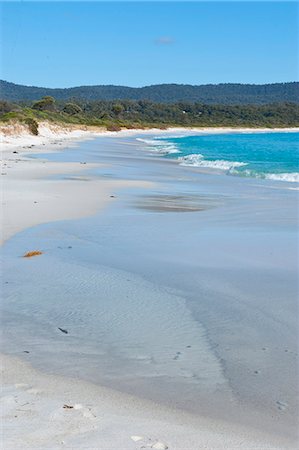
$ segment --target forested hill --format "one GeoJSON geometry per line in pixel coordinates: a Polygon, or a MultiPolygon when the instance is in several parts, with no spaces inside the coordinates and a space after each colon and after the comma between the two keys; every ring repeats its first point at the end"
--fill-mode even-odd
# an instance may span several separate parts
{"type": "Polygon", "coordinates": [[[165,84],[136,88],[121,86],[106,85],[92,86],[85,86],[61,89],[55,89],[20,85],[0,80],[0,98],[3,100],[15,101],[30,100],[36,100],[44,96],[50,95],[59,100],[77,99],[84,100],[114,100],[118,99],[137,100],[148,100],[154,102],[164,103],[185,102],[198,102],[208,104],[266,104],[280,102],[292,102],[299,103],[299,82],[267,84],[262,85],[236,84],[201,85],[197,86],[190,85],[170,84],[165,84]]]}

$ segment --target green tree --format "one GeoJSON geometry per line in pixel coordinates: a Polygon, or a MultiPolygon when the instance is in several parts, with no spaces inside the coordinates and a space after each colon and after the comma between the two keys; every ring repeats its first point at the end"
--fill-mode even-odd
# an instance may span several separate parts
{"type": "Polygon", "coordinates": [[[25,121],[26,125],[28,125],[28,128],[31,134],[34,135],[38,135],[38,124],[36,120],[32,118],[26,118],[25,121]]]}
{"type": "Polygon", "coordinates": [[[33,103],[32,108],[37,110],[46,111],[55,111],[55,100],[53,97],[49,96],[46,96],[41,99],[33,103]]]}
{"type": "Polygon", "coordinates": [[[117,116],[121,114],[124,110],[124,108],[122,104],[118,103],[119,104],[114,104],[112,107],[112,109],[113,113],[117,115],[117,116]]]}
{"type": "Polygon", "coordinates": [[[66,103],[63,109],[63,112],[69,115],[74,115],[82,113],[82,108],[76,104],[74,103],[66,103]]]}

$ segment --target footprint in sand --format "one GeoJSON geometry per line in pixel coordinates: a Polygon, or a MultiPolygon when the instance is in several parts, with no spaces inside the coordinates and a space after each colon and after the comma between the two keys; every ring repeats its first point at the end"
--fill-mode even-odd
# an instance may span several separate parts
{"type": "Polygon", "coordinates": [[[87,418],[92,419],[96,418],[96,416],[89,407],[84,407],[84,406],[80,404],[76,404],[72,405],[64,404],[62,409],[73,410],[71,409],[75,410],[80,411],[83,417],[87,418]]]}
{"type": "Polygon", "coordinates": [[[178,360],[181,354],[181,352],[177,352],[175,356],[174,355],[173,360],[178,360]]]}
{"type": "Polygon", "coordinates": [[[167,450],[169,447],[164,443],[163,442],[156,439],[153,439],[146,437],[135,435],[134,435],[130,437],[134,442],[138,443],[139,447],[139,449],[151,448],[157,450],[167,450]]]}
{"type": "Polygon", "coordinates": [[[276,401],[276,404],[279,410],[284,411],[285,411],[288,405],[287,404],[287,403],[280,401],[276,401]]]}
{"type": "Polygon", "coordinates": [[[42,390],[34,388],[28,388],[30,389],[26,389],[26,392],[30,394],[37,395],[42,394],[43,392],[42,390]]]}

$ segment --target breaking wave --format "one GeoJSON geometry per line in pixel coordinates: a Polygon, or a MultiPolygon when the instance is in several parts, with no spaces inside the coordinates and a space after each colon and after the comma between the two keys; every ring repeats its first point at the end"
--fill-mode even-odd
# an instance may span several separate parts
{"type": "Polygon", "coordinates": [[[220,160],[205,160],[203,155],[199,154],[192,154],[177,158],[182,166],[190,166],[208,168],[214,169],[226,172],[231,175],[243,176],[244,177],[249,177],[279,181],[298,183],[299,181],[299,172],[285,173],[268,173],[258,172],[251,170],[236,170],[239,168],[248,165],[248,163],[240,162],[236,161],[220,160]]]}
{"type": "Polygon", "coordinates": [[[247,163],[235,161],[221,160],[205,160],[202,154],[192,154],[177,158],[179,159],[181,165],[187,166],[204,167],[216,169],[224,171],[229,171],[235,168],[247,165],[247,163]]]}
{"type": "Polygon", "coordinates": [[[299,183],[299,173],[297,172],[293,172],[295,173],[278,173],[266,174],[265,177],[266,179],[282,181],[295,182],[299,183]]]}
{"type": "MultiPolygon", "coordinates": [[[[162,138],[154,137],[152,139],[138,138],[136,139],[145,144],[147,149],[156,154],[163,156],[168,156],[175,158],[183,166],[189,166],[210,169],[216,172],[225,173],[229,175],[285,182],[292,183],[299,183],[299,172],[285,172],[282,164],[281,166],[282,172],[272,172],[271,164],[269,164],[269,153],[268,149],[264,150],[264,141],[262,146],[258,148],[259,141],[253,149],[256,153],[256,147],[258,151],[257,155],[262,161],[265,167],[259,167],[255,168],[255,162],[250,162],[251,153],[239,152],[239,148],[233,147],[230,152],[232,157],[238,158],[238,154],[243,161],[232,161],[225,159],[205,159],[210,157],[199,153],[192,153],[184,155],[186,150],[196,149],[195,136],[181,136],[168,136],[168,139],[180,138],[177,143],[162,138]],[[245,162],[248,157],[249,161],[245,162]],[[189,139],[193,139],[192,143],[189,139]],[[176,154],[182,154],[177,156],[176,154]]],[[[274,162],[280,155],[280,148],[274,147],[274,162]]],[[[213,157],[215,154],[215,148],[213,148],[213,157]]],[[[211,154],[211,148],[207,147],[208,150],[211,154]]],[[[221,152],[222,156],[226,156],[221,152]]]]}
{"type": "Polygon", "coordinates": [[[252,170],[244,170],[240,171],[236,170],[233,170],[229,173],[232,175],[247,177],[262,179],[277,181],[281,181],[295,183],[299,183],[299,172],[281,173],[259,172],[252,170]]]}
{"type": "Polygon", "coordinates": [[[179,153],[181,153],[180,151],[175,144],[168,142],[164,140],[152,139],[148,139],[138,138],[135,140],[137,140],[144,143],[148,146],[147,149],[156,153],[163,155],[179,153]]]}

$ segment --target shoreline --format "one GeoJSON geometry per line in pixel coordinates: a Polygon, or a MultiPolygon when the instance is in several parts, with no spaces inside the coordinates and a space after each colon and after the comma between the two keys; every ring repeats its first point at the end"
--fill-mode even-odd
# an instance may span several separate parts
{"type": "MultiPolygon", "coordinates": [[[[62,428],[60,439],[56,448],[66,445],[85,445],[87,435],[92,447],[103,441],[108,448],[139,449],[142,444],[152,448],[187,449],[194,449],[199,445],[206,449],[225,448],[249,448],[260,449],[293,448],[284,442],[277,447],[272,442],[277,438],[249,429],[242,429],[239,425],[233,433],[231,424],[224,424],[201,417],[189,415],[180,411],[173,411],[133,396],[130,401],[126,395],[82,381],[40,373],[19,360],[4,355],[4,368],[8,371],[5,376],[5,401],[11,426],[16,421],[15,410],[26,403],[23,425],[18,427],[27,430],[31,427],[28,422],[35,416],[36,428],[42,427],[35,437],[43,445],[47,444],[46,438],[56,439],[56,430],[47,431],[47,422],[62,428]],[[69,411],[63,410],[63,402],[73,402],[76,407],[69,411]],[[99,396],[101,405],[103,401],[102,396],[108,390],[104,407],[97,404],[93,399],[99,396]],[[103,423],[94,419],[94,409],[101,418],[106,417],[103,423]],[[69,426],[70,413],[75,413],[73,425],[69,426]],[[70,396],[62,400],[61,396],[66,390],[70,392],[70,396]],[[111,396],[115,395],[113,407],[109,407],[111,396]],[[135,414],[136,430],[132,426],[132,418],[135,414]],[[24,384],[24,380],[19,379],[21,372],[27,386],[18,386],[24,384]],[[135,441],[130,436],[139,436],[143,438],[135,441]],[[87,396],[80,397],[83,388],[87,396]],[[15,378],[14,384],[9,383],[15,378]],[[114,422],[120,425],[118,429],[114,422]],[[75,432],[76,427],[80,432],[75,432]]],[[[18,167],[8,168],[13,186],[19,180],[18,190],[24,195],[19,201],[23,203],[29,186],[30,194],[25,209],[21,212],[19,217],[14,215],[19,208],[15,202],[16,192],[12,190],[11,197],[6,199],[10,206],[12,219],[6,228],[6,240],[22,229],[42,223],[91,215],[112,200],[110,196],[115,190],[130,187],[149,187],[151,185],[137,181],[96,181],[84,173],[88,169],[102,166],[89,164],[80,167],[77,163],[46,163],[42,160],[29,158],[16,162],[18,167]],[[51,205],[49,195],[56,196],[62,187],[65,192],[68,183],[71,187],[70,192],[62,199],[63,214],[53,210],[57,207],[57,196],[51,205]],[[45,209],[36,216],[32,213],[38,204],[34,203],[32,194],[40,193],[52,186],[42,201],[45,209]],[[101,189],[102,195],[100,205],[98,196],[94,197],[89,205],[86,205],[86,198],[92,188],[101,189]],[[68,174],[79,179],[63,181],[48,177],[68,174]],[[65,203],[75,196],[76,204],[69,210],[65,211],[65,203]],[[24,223],[18,228],[25,216],[30,218],[30,223],[24,223]],[[45,212],[49,208],[52,216],[44,217],[45,212]],[[11,228],[13,222],[19,222],[15,229],[11,228]],[[46,164],[47,170],[41,170],[46,164]],[[78,194],[73,192],[78,188],[78,194]]],[[[29,151],[40,153],[59,150],[79,140],[85,140],[86,134],[70,138],[51,138],[51,145],[43,143],[29,151]]],[[[31,437],[30,433],[10,443],[4,448],[13,448],[24,447],[31,437]]],[[[20,154],[9,154],[9,164],[28,152],[28,148],[19,148],[20,154]]],[[[139,130],[136,134],[146,133],[150,130],[139,130]]],[[[121,137],[121,131],[112,135],[121,137]]],[[[87,138],[98,137],[98,133],[87,138]]],[[[153,134],[160,130],[151,130],[153,134]]],[[[123,132],[130,136],[132,132],[123,132]]],[[[9,178],[3,177],[5,181],[9,178]]]]}
{"type": "Polygon", "coordinates": [[[123,136],[132,136],[142,134],[165,134],[179,132],[179,133],[190,132],[208,134],[215,133],[219,134],[232,133],[256,133],[299,132],[299,128],[267,128],[229,127],[169,127],[165,129],[153,128],[143,129],[124,129],[116,132],[107,130],[102,128],[83,126],[63,126],[46,122],[41,122],[39,126],[39,136],[34,136],[29,133],[26,126],[18,124],[14,124],[0,125],[0,133],[1,151],[13,150],[17,147],[24,147],[31,148],[35,146],[41,146],[51,144],[56,144],[60,146],[64,141],[65,145],[78,141],[92,139],[102,136],[108,137],[123,136]]]}
{"type": "MultiPolygon", "coordinates": [[[[123,130],[119,132],[112,132],[101,129],[86,129],[74,127],[63,127],[43,122],[40,126],[40,133],[37,137],[30,134],[24,125],[12,125],[0,126],[1,158],[1,176],[3,189],[1,219],[2,227],[0,239],[0,245],[19,231],[38,224],[58,220],[73,219],[94,214],[97,209],[98,197],[87,195],[90,191],[95,191],[100,183],[101,190],[103,182],[99,183],[87,174],[88,170],[100,165],[81,163],[65,163],[61,164],[30,158],[30,154],[40,154],[60,151],[64,148],[75,146],[82,141],[92,140],[98,137],[128,137],[136,135],[145,134],[198,133],[209,134],[213,133],[222,134],[237,132],[247,133],[282,132],[298,132],[299,128],[268,129],[264,128],[217,128],[213,127],[195,128],[172,127],[166,130],[157,129],[123,130]],[[68,185],[61,180],[51,183],[51,178],[59,175],[74,175],[79,183],[72,183],[72,189],[67,191],[68,185]],[[94,189],[85,188],[85,196],[79,195],[83,189],[80,179],[85,181],[90,180],[94,185],[94,189]],[[66,195],[65,199],[60,198],[59,192],[62,188],[66,195]],[[79,205],[70,205],[74,197],[74,193],[79,205]],[[45,196],[39,194],[45,190],[45,196]],[[65,203],[69,204],[69,208],[65,208],[65,203]],[[23,189],[24,182],[28,188],[23,189]],[[37,188],[42,183],[42,189],[37,188]],[[22,190],[22,196],[17,194],[22,190]],[[59,206],[59,200],[64,204],[59,206]],[[87,197],[89,202],[84,202],[87,197]],[[14,217],[16,210],[18,214],[14,217]]],[[[122,183],[114,181],[112,183],[106,182],[105,201],[102,197],[101,208],[111,201],[107,192],[123,187],[128,187],[128,182],[122,183]]],[[[130,181],[131,187],[138,186],[130,181]]]]}

